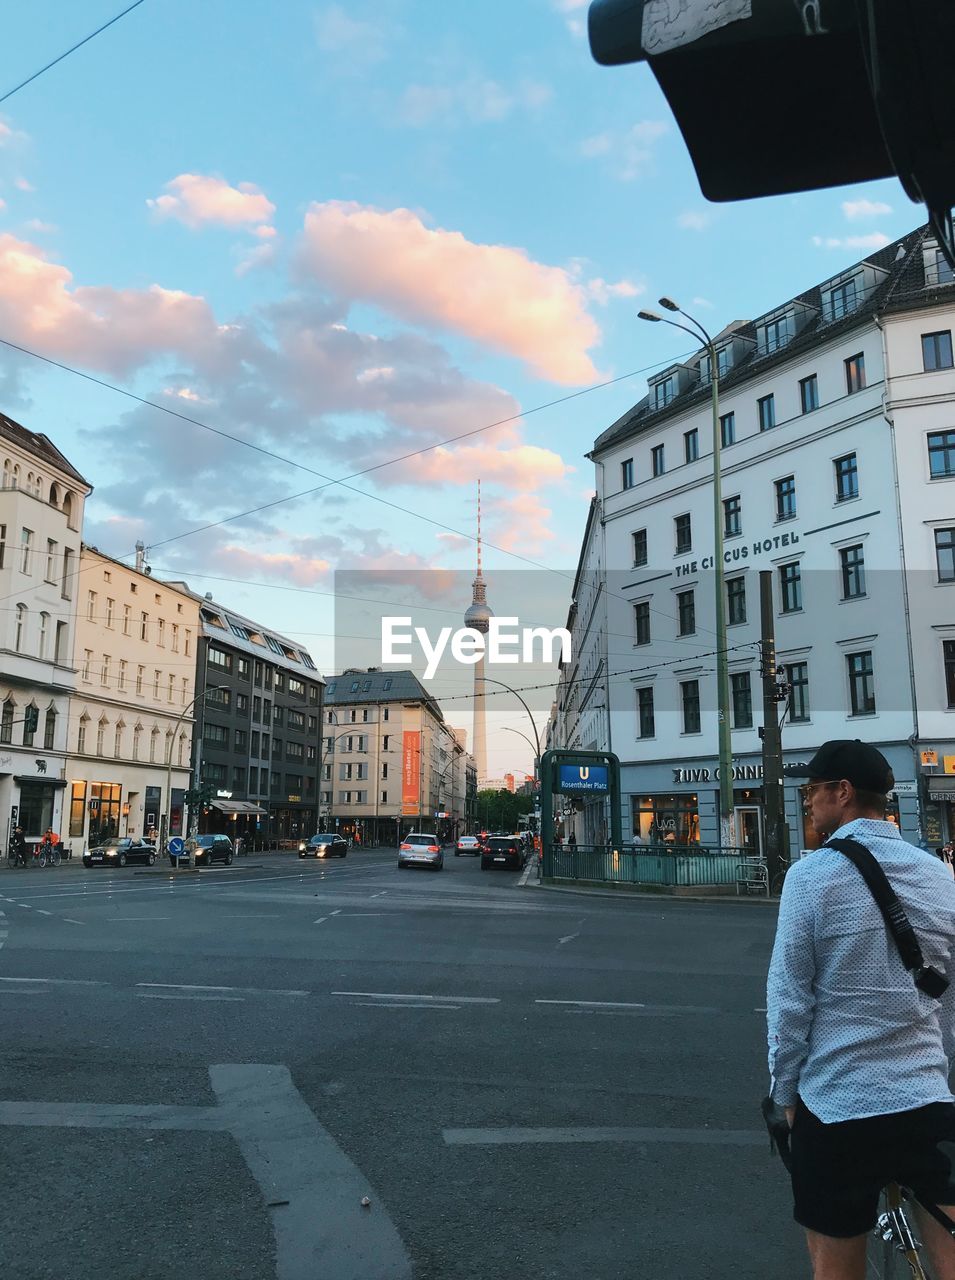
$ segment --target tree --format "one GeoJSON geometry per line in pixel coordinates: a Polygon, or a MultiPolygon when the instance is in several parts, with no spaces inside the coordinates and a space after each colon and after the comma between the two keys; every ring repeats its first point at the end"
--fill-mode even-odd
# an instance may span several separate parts
{"type": "Polygon", "coordinates": [[[478,825],[488,830],[512,832],[518,830],[518,818],[534,811],[534,797],[515,794],[506,789],[484,789],[477,792],[475,808],[475,819],[478,825]]]}

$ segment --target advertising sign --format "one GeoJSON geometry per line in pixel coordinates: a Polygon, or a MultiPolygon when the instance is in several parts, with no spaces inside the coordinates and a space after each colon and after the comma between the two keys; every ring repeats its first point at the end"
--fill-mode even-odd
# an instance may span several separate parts
{"type": "Polygon", "coordinates": [[[402,752],[403,756],[402,779],[402,816],[417,816],[419,809],[419,791],[421,732],[405,730],[403,734],[402,752]]]}
{"type": "Polygon", "coordinates": [[[609,772],[607,766],[577,765],[560,764],[558,791],[568,793],[606,793],[609,789],[609,772]]]}

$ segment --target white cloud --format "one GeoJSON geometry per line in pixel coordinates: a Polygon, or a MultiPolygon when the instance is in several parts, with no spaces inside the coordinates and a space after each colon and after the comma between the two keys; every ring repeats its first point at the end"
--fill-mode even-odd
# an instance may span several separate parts
{"type": "Polygon", "coordinates": [[[35,191],[35,187],[25,178],[19,175],[14,181],[15,187],[19,190],[27,193],[31,193],[35,191]]]}
{"type": "Polygon", "coordinates": [[[525,80],[509,89],[496,81],[476,74],[445,84],[411,84],[404,91],[397,106],[398,117],[401,122],[412,127],[424,127],[437,121],[446,124],[453,124],[463,119],[474,124],[500,123],[518,111],[538,111],[552,99],[553,92],[549,86],[539,81],[525,80]]]}
{"type": "Polygon", "coordinates": [[[335,4],[318,13],[315,18],[315,31],[318,47],[325,53],[343,54],[363,65],[380,62],[388,55],[389,28],[381,22],[366,22],[354,18],[340,5],[335,4]]]}
{"type": "Polygon", "coordinates": [[[29,219],[24,226],[29,230],[38,234],[58,232],[58,227],[54,224],[43,221],[37,218],[29,219]]]}
{"type": "Polygon", "coordinates": [[[268,223],[276,207],[255,184],[245,181],[233,187],[222,178],[214,175],[182,173],[166,184],[167,194],[145,201],[160,217],[170,217],[193,229],[207,224],[236,228],[268,223]]]}
{"type": "Polygon", "coordinates": [[[843,201],[841,208],[848,221],[853,221],[885,215],[892,213],[892,207],[885,203],[862,198],[857,200],[843,201]]]}
{"type": "Polygon", "coordinates": [[[592,158],[609,153],[613,144],[613,139],[609,133],[602,133],[585,139],[580,143],[579,152],[585,158],[592,158]]]}
{"type": "Polygon", "coordinates": [[[709,211],[697,210],[689,210],[681,213],[677,219],[678,226],[683,229],[701,232],[709,226],[713,216],[709,211]]]}
{"type": "Polygon", "coordinates": [[[813,245],[820,248],[833,249],[847,249],[861,251],[874,251],[884,247],[891,242],[889,237],[880,232],[875,232],[870,234],[844,237],[824,237],[816,235],[812,237],[813,245]]]}
{"type": "Polygon", "coordinates": [[[692,297],[692,304],[697,307],[701,307],[705,309],[714,309],[715,304],[711,301],[701,296],[692,297]]]}
{"type": "Polygon", "coordinates": [[[579,146],[579,153],[586,159],[607,157],[614,176],[622,181],[632,181],[642,176],[652,165],[654,158],[654,146],[670,129],[669,123],[661,120],[644,120],[619,133],[608,131],[584,139],[579,146]]]}
{"type": "Polygon", "coordinates": [[[625,279],[615,282],[608,282],[599,277],[586,281],[585,287],[589,297],[595,302],[604,306],[608,304],[611,299],[620,298],[634,298],[645,292],[644,287],[625,279]]]}

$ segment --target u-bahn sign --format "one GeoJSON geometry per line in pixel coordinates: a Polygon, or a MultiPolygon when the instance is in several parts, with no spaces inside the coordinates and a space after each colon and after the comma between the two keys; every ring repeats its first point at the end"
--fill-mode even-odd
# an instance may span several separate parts
{"type": "Polygon", "coordinates": [[[560,764],[558,785],[554,790],[564,793],[606,793],[609,789],[609,771],[606,765],[584,765],[560,764]]]}

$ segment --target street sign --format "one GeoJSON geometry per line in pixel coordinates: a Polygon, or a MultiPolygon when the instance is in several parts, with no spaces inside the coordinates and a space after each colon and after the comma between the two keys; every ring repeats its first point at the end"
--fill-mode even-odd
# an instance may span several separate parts
{"type": "Polygon", "coordinates": [[[185,842],[180,836],[170,838],[168,846],[169,853],[174,856],[178,856],[182,855],[185,849],[185,842]]]}
{"type": "Polygon", "coordinates": [[[559,781],[557,789],[562,792],[591,792],[604,793],[609,790],[609,772],[606,765],[574,765],[560,764],[559,769],[559,781]]]}

